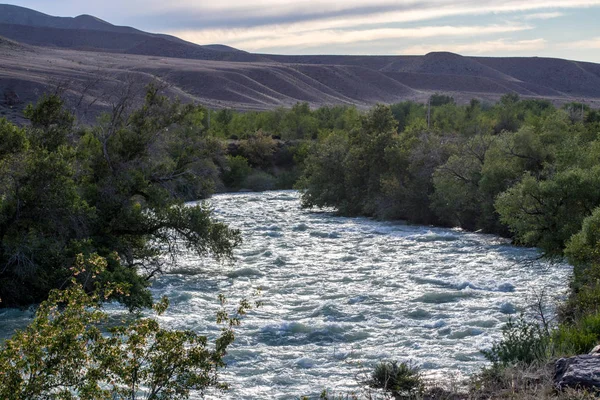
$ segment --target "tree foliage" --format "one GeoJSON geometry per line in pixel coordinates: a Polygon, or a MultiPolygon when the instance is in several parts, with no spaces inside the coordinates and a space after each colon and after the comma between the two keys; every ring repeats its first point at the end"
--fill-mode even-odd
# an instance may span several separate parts
{"type": "Polygon", "coordinates": [[[75,127],[73,117],[63,109],[61,100],[55,96],[45,96],[25,110],[32,124],[22,130],[1,119],[0,127],[0,297],[3,306],[24,305],[44,300],[51,289],[60,287],[68,280],[70,267],[79,253],[97,253],[110,259],[116,253],[117,257],[97,279],[101,281],[115,281],[131,284],[131,296],[120,298],[131,308],[149,306],[151,301],[147,288],[150,279],[160,272],[168,257],[175,257],[179,249],[222,258],[231,256],[233,247],[240,241],[239,233],[214,220],[207,205],[187,206],[183,201],[202,198],[213,192],[224,158],[221,143],[207,136],[202,124],[203,109],[170,101],[159,94],[157,88],[149,87],[144,105],[128,113],[124,102],[116,106],[112,114],[104,115],[95,127],[85,129],[75,127]]]}
{"type": "Polygon", "coordinates": [[[375,107],[361,119],[359,128],[319,140],[306,160],[304,176],[299,182],[305,206],[336,207],[341,214],[374,216],[380,218],[403,219],[418,223],[431,223],[514,236],[519,243],[542,247],[547,253],[560,254],[568,239],[580,229],[582,221],[600,202],[596,188],[599,149],[598,132],[594,124],[570,118],[567,112],[541,100],[521,100],[516,94],[507,94],[493,107],[475,100],[466,106],[458,106],[447,96],[433,96],[431,104],[431,120],[428,125],[428,111],[423,106],[408,102],[392,105],[384,117],[383,106],[375,107]],[[380,123],[369,123],[369,118],[380,123]],[[397,131],[389,126],[400,127],[397,131]]]}
{"type": "MultiPolygon", "coordinates": [[[[209,388],[224,389],[228,386],[220,381],[218,373],[225,365],[223,358],[234,339],[234,328],[251,305],[245,300],[231,317],[223,308],[216,320],[224,326],[212,345],[207,338],[192,331],[175,331],[162,328],[155,318],[139,317],[124,325],[107,325],[108,315],[101,309],[101,303],[110,298],[113,293],[128,296],[128,284],[108,282],[101,285],[96,281],[93,291],[85,290],[87,284],[105,271],[109,264],[106,259],[94,254],[86,258],[81,253],[72,267],[71,285],[67,289],[51,291],[48,299],[40,304],[33,322],[25,329],[16,333],[0,347],[0,398],[8,400],[51,399],[124,399],[185,399],[194,391],[202,393],[209,388]]],[[[163,314],[168,306],[168,299],[164,298],[152,307],[157,316],[163,314]]]]}

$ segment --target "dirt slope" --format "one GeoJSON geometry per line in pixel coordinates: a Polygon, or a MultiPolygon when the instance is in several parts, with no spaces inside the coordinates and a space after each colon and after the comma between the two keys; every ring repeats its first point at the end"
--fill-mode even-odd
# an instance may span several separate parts
{"type": "Polygon", "coordinates": [[[422,56],[292,56],[253,54],[222,45],[199,46],[171,36],[143,32],[133,28],[116,26],[88,15],[71,18],[54,17],[16,6],[0,5],[0,114],[19,121],[22,108],[44,92],[59,91],[68,99],[69,105],[83,121],[91,121],[127,91],[141,96],[145,83],[156,82],[165,87],[168,94],[216,108],[232,108],[244,110],[259,110],[292,105],[302,100],[316,106],[331,104],[353,104],[364,109],[378,102],[391,103],[407,100],[424,101],[434,92],[452,95],[459,102],[467,102],[474,98],[491,102],[498,100],[505,93],[514,92],[524,97],[548,99],[556,103],[584,101],[595,106],[600,105],[600,64],[545,58],[501,58],[467,57],[445,52],[432,53],[422,56]]]}

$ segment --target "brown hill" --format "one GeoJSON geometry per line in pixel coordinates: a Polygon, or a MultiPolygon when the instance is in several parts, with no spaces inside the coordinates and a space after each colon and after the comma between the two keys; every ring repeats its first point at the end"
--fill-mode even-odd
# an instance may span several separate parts
{"type": "Polygon", "coordinates": [[[125,53],[208,60],[261,61],[261,57],[222,45],[202,46],[188,42],[173,36],[144,32],[130,27],[116,26],[92,16],[84,15],[72,18],[68,17],[54,17],[29,9],[12,5],[0,4],[0,36],[19,42],[37,46],[54,47],[79,50],[103,51],[125,53]]]}
{"type": "Polygon", "coordinates": [[[391,103],[407,100],[425,101],[432,94],[438,92],[450,95],[460,102],[467,102],[472,98],[493,102],[509,91],[525,97],[544,98],[557,103],[584,101],[594,105],[600,103],[600,64],[545,58],[501,58],[467,57],[445,52],[433,53],[422,56],[292,56],[253,54],[222,45],[199,46],[168,35],[151,34],[128,27],[118,27],[90,16],[67,18],[53,17],[20,7],[0,5],[0,35],[8,38],[0,38],[0,113],[18,121],[22,107],[45,91],[61,91],[73,109],[83,120],[91,120],[125,92],[142,94],[144,85],[152,81],[162,84],[169,95],[180,97],[184,101],[197,101],[210,107],[255,110],[290,106],[301,100],[316,106],[330,104],[354,104],[362,108],[378,102],[391,103]]]}
{"type": "Polygon", "coordinates": [[[534,58],[476,58],[477,62],[511,76],[521,82],[535,84],[555,90],[566,96],[597,97],[600,89],[600,65],[596,64],[557,59],[532,57],[534,58]]]}

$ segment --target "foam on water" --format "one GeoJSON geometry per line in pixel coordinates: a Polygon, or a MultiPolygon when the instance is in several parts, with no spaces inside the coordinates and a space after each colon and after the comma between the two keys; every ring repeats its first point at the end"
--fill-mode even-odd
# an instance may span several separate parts
{"type": "MultiPolygon", "coordinates": [[[[476,370],[486,363],[479,351],[500,337],[500,329],[507,317],[525,307],[532,290],[564,290],[571,267],[564,265],[535,267],[521,262],[538,256],[537,250],[512,247],[505,239],[453,229],[441,229],[355,218],[342,218],[327,212],[311,212],[300,209],[299,194],[293,191],[215,195],[210,201],[219,219],[242,231],[244,242],[237,251],[234,265],[224,265],[190,256],[154,283],[152,290],[155,297],[166,295],[173,299],[170,309],[161,319],[162,323],[175,329],[191,329],[214,338],[220,331],[213,321],[219,308],[217,295],[222,292],[232,305],[261,288],[264,305],[245,317],[227,359],[229,366],[221,375],[231,386],[229,393],[208,395],[214,399],[288,399],[306,395],[317,396],[322,389],[349,390],[356,387],[356,375],[381,359],[413,360],[429,374],[442,377],[476,370]]],[[[8,336],[16,328],[25,324],[32,313],[3,310],[0,314],[0,338],[8,336]]],[[[123,310],[112,305],[107,308],[114,314],[123,310]]]]}

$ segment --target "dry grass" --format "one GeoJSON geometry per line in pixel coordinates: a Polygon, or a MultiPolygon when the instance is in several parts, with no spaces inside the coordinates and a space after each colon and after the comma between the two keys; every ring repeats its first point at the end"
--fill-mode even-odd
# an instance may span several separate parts
{"type": "Polygon", "coordinates": [[[434,381],[425,381],[426,389],[424,393],[408,397],[395,397],[388,393],[366,387],[361,390],[351,393],[328,393],[320,399],[327,400],[466,400],[587,400],[598,399],[598,396],[593,393],[582,390],[567,389],[561,392],[555,390],[553,383],[554,362],[536,366],[518,366],[494,369],[489,368],[465,381],[453,380],[440,384],[434,381]]]}
{"type": "Polygon", "coordinates": [[[494,399],[529,400],[584,400],[597,398],[594,394],[586,391],[568,389],[562,392],[556,391],[553,382],[554,362],[544,364],[527,366],[521,365],[503,368],[488,368],[471,378],[468,382],[464,382],[462,387],[438,388],[431,389],[423,400],[490,400],[494,399]]]}

